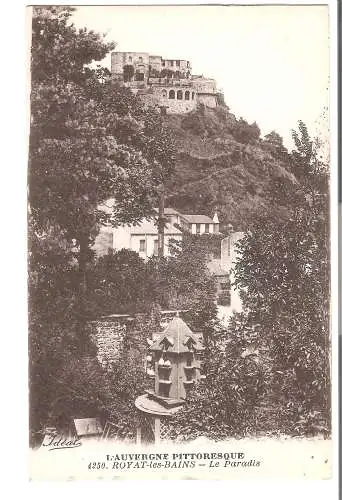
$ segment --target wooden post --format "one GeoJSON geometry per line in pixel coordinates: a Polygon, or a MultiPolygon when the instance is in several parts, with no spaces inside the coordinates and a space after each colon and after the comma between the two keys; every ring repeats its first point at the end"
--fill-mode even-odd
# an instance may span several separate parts
{"type": "Polygon", "coordinates": [[[139,424],[136,431],[136,443],[137,445],[141,445],[141,427],[139,424]]]}
{"type": "Polygon", "coordinates": [[[159,444],[160,442],[160,419],[159,417],[155,417],[154,421],[155,433],[155,444],[159,444]]]}
{"type": "Polygon", "coordinates": [[[158,257],[164,257],[164,188],[162,185],[159,200],[158,226],[158,257]]]}

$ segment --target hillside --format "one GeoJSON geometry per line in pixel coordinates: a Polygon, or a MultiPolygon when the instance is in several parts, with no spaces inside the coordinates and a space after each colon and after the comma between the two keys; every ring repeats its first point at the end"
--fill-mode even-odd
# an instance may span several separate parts
{"type": "Polygon", "coordinates": [[[166,119],[176,138],[178,157],[175,174],[167,186],[167,204],[185,213],[200,213],[212,215],[217,208],[222,225],[232,224],[235,230],[245,230],[248,225],[248,221],[253,215],[265,210],[275,217],[286,217],[286,207],[273,206],[266,198],[266,191],[272,181],[279,179],[286,179],[291,182],[296,182],[294,175],[290,172],[291,164],[287,150],[283,147],[281,137],[273,132],[261,140],[260,131],[256,124],[249,124],[241,118],[238,121],[225,105],[212,109],[202,106],[187,115],[167,115],[166,119]]]}

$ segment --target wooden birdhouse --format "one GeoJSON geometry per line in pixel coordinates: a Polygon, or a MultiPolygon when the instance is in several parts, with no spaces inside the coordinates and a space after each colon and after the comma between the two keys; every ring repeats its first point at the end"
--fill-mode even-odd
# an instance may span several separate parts
{"type": "MultiPolygon", "coordinates": [[[[205,377],[201,374],[201,355],[204,349],[202,342],[201,335],[192,332],[185,322],[177,316],[173,318],[169,324],[162,333],[154,335],[153,339],[148,340],[149,347],[146,359],[146,372],[154,381],[154,390],[148,390],[136,399],[135,405],[145,416],[146,420],[153,431],[154,441],[158,443],[162,434],[161,430],[166,424],[167,418],[179,410],[185,403],[189,392],[198,380],[205,377]]],[[[137,443],[140,443],[144,434],[144,427],[140,425],[137,429],[137,443]]]]}
{"type": "MultiPolygon", "coordinates": [[[[189,392],[197,381],[204,377],[201,373],[201,355],[204,349],[201,336],[191,331],[187,324],[178,316],[173,318],[163,332],[155,335],[153,339],[148,340],[149,347],[146,359],[146,372],[154,381],[154,390],[148,390],[136,399],[135,406],[144,413],[153,433],[155,443],[159,442],[161,435],[161,429],[167,419],[184,405],[189,392]]],[[[137,429],[137,443],[141,442],[145,430],[140,425],[137,429]]]]}
{"type": "Polygon", "coordinates": [[[149,348],[150,356],[152,357],[151,364],[154,368],[155,386],[155,396],[162,398],[170,398],[178,400],[185,400],[189,391],[195,382],[201,379],[200,367],[201,369],[200,358],[201,354],[204,348],[201,340],[200,335],[193,333],[184,321],[180,317],[175,317],[149,348]]]}

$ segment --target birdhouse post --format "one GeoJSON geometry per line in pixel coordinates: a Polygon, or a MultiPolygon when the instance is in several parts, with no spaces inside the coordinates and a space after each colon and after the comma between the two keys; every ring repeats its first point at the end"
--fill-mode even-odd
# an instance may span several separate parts
{"type": "MultiPolygon", "coordinates": [[[[147,364],[146,370],[148,375],[154,378],[154,390],[150,390],[136,399],[135,404],[138,409],[146,415],[152,425],[155,443],[160,442],[160,433],[161,419],[165,420],[179,410],[185,403],[190,390],[203,376],[201,372],[201,354],[204,349],[200,334],[192,332],[186,323],[179,317],[175,317],[162,333],[157,334],[150,344],[148,354],[146,358],[147,364]]],[[[141,429],[137,429],[137,442],[140,442],[141,434],[141,429]]]]}

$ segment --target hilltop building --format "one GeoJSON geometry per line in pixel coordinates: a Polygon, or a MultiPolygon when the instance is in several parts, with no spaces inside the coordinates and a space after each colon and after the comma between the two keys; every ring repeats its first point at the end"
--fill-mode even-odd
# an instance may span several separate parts
{"type": "Polygon", "coordinates": [[[195,109],[199,103],[212,108],[216,107],[218,103],[217,97],[216,80],[200,75],[192,75],[190,61],[175,59],[164,59],[160,56],[152,55],[142,52],[111,52],[111,71],[113,80],[119,81],[132,90],[147,106],[157,106],[169,113],[187,113],[195,109]]]}

